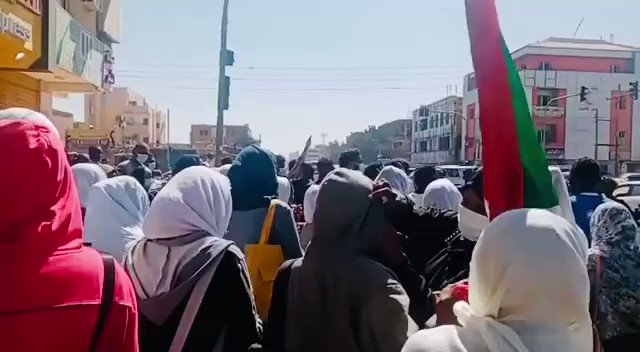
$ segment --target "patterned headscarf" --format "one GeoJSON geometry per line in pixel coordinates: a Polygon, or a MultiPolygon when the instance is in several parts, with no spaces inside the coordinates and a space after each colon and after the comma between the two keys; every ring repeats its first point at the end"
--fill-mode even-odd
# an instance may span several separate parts
{"type": "Polygon", "coordinates": [[[618,251],[623,249],[634,249],[632,256],[638,256],[637,251],[640,250],[640,238],[638,232],[638,227],[633,217],[624,206],[616,202],[606,202],[598,207],[592,215],[590,224],[592,237],[592,242],[591,249],[600,253],[605,256],[610,256],[613,251],[618,251]]]}

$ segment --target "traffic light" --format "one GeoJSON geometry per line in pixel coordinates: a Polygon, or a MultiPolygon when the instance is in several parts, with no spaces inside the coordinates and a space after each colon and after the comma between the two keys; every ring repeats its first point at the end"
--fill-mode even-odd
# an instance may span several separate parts
{"type": "Polygon", "coordinates": [[[639,81],[634,81],[636,82],[631,82],[629,83],[631,88],[630,89],[629,91],[632,93],[631,95],[634,100],[638,100],[639,96],[639,81]]]}
{"type": "Polygon", "coordinates": [[[580,91],[580,102],[584,102],[587,101],[588,88],[584,86],[581,86],[580,91]]]}
{"type": "Polygon", "coordinates": [[[231,81],[229,76],[224,76],[223,80],[222,78],[220,89],[221,89],[221,91],[219,95],[218,94],[220,101],[218,102],[222,109],[227,110],[229,109],[230,87],[230,83],[231,81]]]}

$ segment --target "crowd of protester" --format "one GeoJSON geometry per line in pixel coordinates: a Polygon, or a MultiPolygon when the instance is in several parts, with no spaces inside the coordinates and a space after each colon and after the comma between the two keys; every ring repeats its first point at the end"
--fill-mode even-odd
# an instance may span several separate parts
{"type": "Polygon", "coordinates": [[[598,162],[587,158],[577,160],[566,182],[559,169],[550,169],[560,206],[552,209],[522,209],[509,211],[489,222],[483,188],[483,172],[480,167],[459,189],[431,165],[412,170],[404,159],[364,165],[357,149],[341,153],[336,169],[332,160],[321,159],[314,165],[296,159],[287,166],[285,159],[257,145],[246,146],[235,158],[225,158],[219,167],[210,166],[195,154],[182,157],[167,175],[158,175],[156,161],[145,144],[136,145],[130,159],[111,167],[100,148],[90,148],[87,155],[66,152],[54,127],[43,115],[24,109],[0,110],[0,164],[14,166],[2,174],[3,217],[0,223],[0,277],[6,288],[0,291],[0,323],[3,351],[239,351],[306,352],[321,351],[458,352],[637,351],[640,341],[640,239],[636,210],[613,197],[614,181],[602,177],[598,162]]]}

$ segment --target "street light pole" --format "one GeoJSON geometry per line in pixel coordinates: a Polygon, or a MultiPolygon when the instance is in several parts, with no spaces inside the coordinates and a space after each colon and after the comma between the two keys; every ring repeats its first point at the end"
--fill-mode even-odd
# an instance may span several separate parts
{"type": "Polygon", "coordinates": [[[222,158],[222,149],[224,126],[224,111],[227,107],[228,97],[228,83],[226,75],[227,57],[227,38],[228,16],[228,10],[229,0],[224,0],[223,7],[221,27],[221,42],[219,62],[219,75],[218,98],[217,118],[216,129],[215,152],[215,166],[219,166],[222,158]],[[227,94],[226,100],[225,98],[225,94],[227,94]]]}

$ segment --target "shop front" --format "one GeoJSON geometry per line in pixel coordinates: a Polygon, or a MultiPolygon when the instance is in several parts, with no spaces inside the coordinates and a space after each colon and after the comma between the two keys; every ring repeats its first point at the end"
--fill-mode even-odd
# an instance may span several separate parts
{"type": "Polygon", "coordinates": [[[41,57],[43,45],[42,38],[42,0],[0,0],[0,109],[18,106],[38,110],[40,102],[40,84],[37,80],[27,76],[23,72],[32,69],[41,57]]]}

